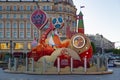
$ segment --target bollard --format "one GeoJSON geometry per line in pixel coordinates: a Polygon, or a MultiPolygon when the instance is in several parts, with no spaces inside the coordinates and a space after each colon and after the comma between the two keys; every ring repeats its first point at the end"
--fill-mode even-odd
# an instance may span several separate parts
{"type": "Polygon", "coordinates": [[[88,71],[87,70],[87,59],[85,55],[84,62],[84,72],[88,71]]]}
{"type": "Polygon", "coordinates": [[[14,58],[14,71],[17,71],[17,60],[18,59],[14,58]]]}
{"type": "Polygon", "coordinates": [[[32,72],[34,72],[34,58],[32,58],[32,72]]]}
{"type": "Polygon", "coordinates": [[[73,72],[73,58],[71,56],[71,72],[73,72]]]}
{"type": "Polygon", "coordinates": [[[26,55],[26,71],[28,71],[28,59],[26,55]]]}
{"type": "Polygon", "coordinates": [[[104,63],[106,63],[105,67],[107,72],[108,70],[108,59],[107,57],[105,61],[107,61],[104,63]]]}
{"type": "Polygon", "coordinates": [[[57,61],[57,70],[59,74],[60,71],[60,58],[58,56],[57,61]]]}
{"type": "Polygon", "coordinates": [[[46,65],[45,58],[42,59],[43,65],[43,72],[46,72],[46,65]]]}
{"type": "Polygon", "coordinates": [[[9,70],[11,70],[11,58],[9,58],[8,67],[9,70]]]}
{"type": "Polygon", "coordinates": [[[100,67],[100,58],[101,57],[97,56],[97,71],[99,71],[100,67]]]}

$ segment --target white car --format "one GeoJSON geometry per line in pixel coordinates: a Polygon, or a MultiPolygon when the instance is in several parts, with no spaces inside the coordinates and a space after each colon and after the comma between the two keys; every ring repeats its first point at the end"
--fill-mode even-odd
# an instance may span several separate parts
{"type": "Polygon", "coordinates": [[[110,60],[108,63],[108,67],[114,67],[115,65],[114,64],[114,60],[110,60]]]}
{"type": "Polygon", "coordinates": [[[120,60],[114,60],[114,65],[116,66],[120,66],[120,60]]]}

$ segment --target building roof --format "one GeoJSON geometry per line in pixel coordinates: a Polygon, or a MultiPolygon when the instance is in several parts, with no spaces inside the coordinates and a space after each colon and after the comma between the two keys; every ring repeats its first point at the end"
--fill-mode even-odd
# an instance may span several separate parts
{"type": "Polygon", "coordinates": [[[73,0],[54,0],[55,4],[56,3],[62,2],[67,3],[73,6],[74,6],[73,0]]]}
{"type": "Polygon", "coordinates": [[[81,11],[80,11],[79,15],[78,28],[84,28],[83,15],[81,11]]]}
{"type": "MultiPolygon", "coordinates": [[[[45,3],[46,1],[49,2],[54,1],[54,3],[64,3],[69,4],[73,6],[74,6],[73,0],[43,0],[45,3]]],[[[41,0],[0,0],[1,3],[1,1],[12,2],[10,1],[14,2],[19,1],[17,2],[21,1],[19,2],[28,1],[26,2],[32,1],[36,1],[36,2],[41,0]]]]}

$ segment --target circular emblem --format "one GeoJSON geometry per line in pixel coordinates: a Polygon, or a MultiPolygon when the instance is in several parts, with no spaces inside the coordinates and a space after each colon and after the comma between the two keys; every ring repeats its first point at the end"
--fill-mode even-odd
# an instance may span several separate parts
{"type": "Polygon", "coordinates": [[[80,48],[84,47],[85,43],[85,38],[83,37],[84,36],[78,35],[74,37],[72,43],[75,48],[80,48]]]}

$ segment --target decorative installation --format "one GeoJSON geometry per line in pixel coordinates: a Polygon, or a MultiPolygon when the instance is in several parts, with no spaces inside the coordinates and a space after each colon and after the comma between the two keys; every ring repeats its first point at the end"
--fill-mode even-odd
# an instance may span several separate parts
{"type": "MultiPolygon", "coordinates": [[[[33,41],[31,45],[32,45],[32,48],[30,52],[29,51],[26,57],[25,64],[26,65],[17,65],[18,61],[19,62],[15,57],[14,62],[14,66],[11,66],[10,60],[9,59],[8,69],[12,72],[16,72],[34,74],[80,74],[92,71],[93,72],[101,70],[102,71],[106,70],[106,67],[102,65],[101,68],[96,67],[91,63],[92,53],[92,48],[91,43],[89,39],[84,33],[84,27],[81,27],[83,21],[80,20],[83,18],[80,18],[78,30],[78,32],[71,33],[73,32],[69,31],[67,33],[69,37],[65,37],[67,38],[63,40],[60,39],[59,33],[59,29],[63,28],[65,23],[62,17],[56,17],[51,19],[53,20],[49,20],[49,25],[47,29],[43,32],[42,29],[46,24],[47,24],[48,20],[47,14],[43,11],[39,9],[36,9],[32,14],[30,20],[31,18],[31,21],[37,29],[42,31],[43,33],[42,34],[40,37],[38,44],[37,43],[36,41],[33,41]]],[[[98,63],[100,63],[99,61],[98,63]]]]}

